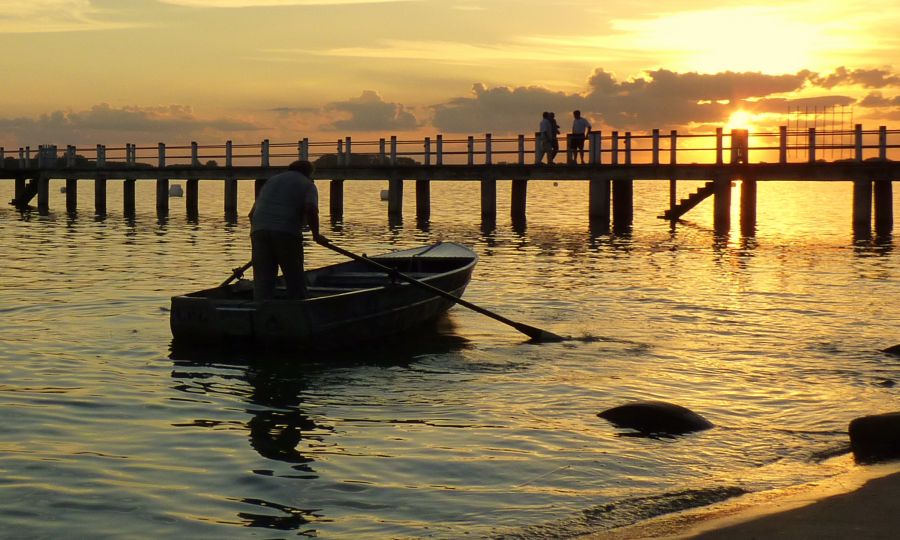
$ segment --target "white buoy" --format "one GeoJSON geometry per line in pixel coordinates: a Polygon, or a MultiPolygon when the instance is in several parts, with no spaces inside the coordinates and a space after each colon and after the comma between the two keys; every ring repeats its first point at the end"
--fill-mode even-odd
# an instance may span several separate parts
{"type": "Polygon", "coordinates": [[[389,200],[389,190],[381,190],[380,193],[380,200],[385,201],[389,200]]]}
{"type": "Polygon", "coordinates": [[[182,186],[178,184],[174,184],[169,187],[169,197],[182,197],[184,195],[182,186]]]}

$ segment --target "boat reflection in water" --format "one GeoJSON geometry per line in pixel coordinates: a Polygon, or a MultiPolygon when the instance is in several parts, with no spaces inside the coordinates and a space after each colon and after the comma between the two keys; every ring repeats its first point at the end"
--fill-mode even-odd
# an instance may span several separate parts
{"type": "MultiPolygon", "coordinates": [[[[251,449],[263,459],[264,466],[248,466],[246,471],[230,471],[246,477],[236,485],[245,485],[250,493],[233,499],[239,503],[253,505],[260,510],[238,512],[237,516],[243,526],[315,534],[315,525],[332,521],[327,516],[327,501],[320,501],[314,458],[302,449],[316,449],[312,454],[340,454],[343,450],[339,430],[307,410],[316,408],[316,397],[327,393],[329,400],[340,400],[341,381],[365,377],[352,373],[357,370],[405,368],[426,356],[443,355],[468,348],[468,340],[457,335],[451,320],[443,315],[411,336],[395,336],[376,344],[367,344],[366,348],[314,353],[293,353],[282,350],[261,351],[251,346],[225,348],[186,346],[172,341],[170,358],[173,362],[172,377],[175,389],[190,395],[187,400],[202,408],[202,415],[221,415],[226,410],[234,410],[233,417],[225,421],[201,418],[175,425],[182,427],[199,427],[217,431],[244,431],[251,449]],[[304,482],[299,489],[284,489],[285,478],[304,482]],[[270,477],[275,486],[260,485],[260,477],[270,477]],[[299,507],[295,504],[298,499],[312,501],[312,505],[299,507]],[[272,494],[283,494],[283,501],[272,500],[272,494]]],[[[258,459],[245,460],[258,463],[258,459]]]]}

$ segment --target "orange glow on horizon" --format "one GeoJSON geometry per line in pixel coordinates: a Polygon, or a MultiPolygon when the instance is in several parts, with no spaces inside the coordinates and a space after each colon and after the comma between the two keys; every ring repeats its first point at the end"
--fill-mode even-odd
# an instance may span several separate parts
{"type": "Polygon", "coordinates": [[[752,131],[755,127],[755,117],[753,114],[743,110],[737,110],[731,114],[724,127],[724,132],[729,132],[732,130],[739,129],[752,131]]]}

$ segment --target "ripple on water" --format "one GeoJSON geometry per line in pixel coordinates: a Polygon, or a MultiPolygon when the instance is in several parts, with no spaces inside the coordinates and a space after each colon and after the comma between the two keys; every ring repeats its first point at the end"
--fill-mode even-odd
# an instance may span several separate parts
{"type": "MultiPolygon", "coordinates": [[[[378,183],[347,183],[347,218],[326,233],[352,251],[373,253],[443,239],[470,243],[482,257],[465,298],[504,315],[578,340],[536,346],[512,328],[457,306],[437,328],[403,344],[336,355],[279,354],[249,350],[173,351],[168,324],[169,296],[217,284],[248,258],[246,219],[228,225],[219,216],[223,198],[215,183],[201,183],[201,219],[186,221],[179,206],[163,221],[155,215],[152,183],[138,183],[140,206],[133,221],[119,216],[24,215],[0,208],[0,246],[13,279],[0,284],[0,311],[4,318],[0,356],[0,399],[8,420],[0,434],[0,520],[29,536],[248,538],[265,535],[379,538],[489,536],[536,538],[595,531],[740,493],[822,478],[850,465],[845,457],[847,422],[857,416],[898,408],[898,388],[881,382],[900,380],[900,364],[877,351],[896,342],[897,317],[886,300],[900,296],[900,255],[888,246],[852,245],[843,198],[826,196],[815,213],[784,216],[761,194],[757,237],[713,239],[709,219],[699,216],[673,230],[653,216],[668,202],[668,189],[636,184],[641,207],[632,234],[591,236],[587,217],[587,191],[579,182],[536,186],[524,231],[501,218],[495,230],[482,231],[469,184],[435,183],[431,223],[427,232],[410,223],[387,227],[378,183]],[[716,424],[711,430],[671,439],[634,438],[595,415],[604,409],[642,398],[684,404],[716,424]]],[[[343,260],[336,254],[310,245],[306,262],[315,267],[343,260]]],[[[802,195],[770,183],[785,207],[802,195]]],[[[498,182],[499,200],[508,202],[509,182],[498,182]]],[[[252,184],[241,185],[242,205],[252,199],[252,184]]],[[[115,187],[108,208],[122,208],[115,187]]]]}

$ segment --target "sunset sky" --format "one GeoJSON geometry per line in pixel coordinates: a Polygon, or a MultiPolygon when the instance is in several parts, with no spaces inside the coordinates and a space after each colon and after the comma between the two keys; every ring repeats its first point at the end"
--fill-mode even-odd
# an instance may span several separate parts
{"type": "Polygon", "coordinates": [[[0,0],[0,45],[4,51],[0,89],[0,146],[55,144],[185,143],[217,144],[227,139],[242,141],[332,140],[344,136],[534,133],[543,110],[553,110],[566,119],[579,107],[597,128],[648,131],[653,128],[707,131],[726,125],[735,111],[744,110],[752,128],[783,124],[789,108],[853,107],[853,122],[870,127],[900,125],[900,9],[895,0],[820,1],[672,0],[600,2],[593,0],[439,1],[423,0],[0,0]]]}

